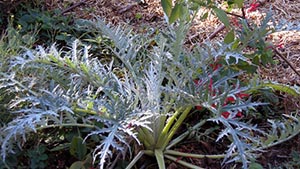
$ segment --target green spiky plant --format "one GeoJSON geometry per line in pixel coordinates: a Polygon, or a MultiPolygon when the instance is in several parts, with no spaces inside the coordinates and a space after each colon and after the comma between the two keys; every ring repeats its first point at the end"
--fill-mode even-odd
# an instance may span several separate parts
{"type": "MultiPolygon", "coordinates": [[[[172,159],[172,155],[165,154],[176,132],[195,105],[201,105],[212,112],[210,120],[223,124],[226,128],[219,137],[232,136],[233,140],[226,157],[229,158],[236,148],[241,156],[235,156],[236,160],[241,159],[246,166],[249,146],[244,140],[256,140],[244,132],[251,130],[260,131],[255,127],[238,121],[234,116],[238,110],[252,109],[259,104],[241,100],[232,105],[222,106],[225,98],[249,89],[240,85],[235,77],[241,73],[228,72],[226,76],[220,75],[221,70],[212,70],[208,65],[218,58],[226,54],[226,49],[203,49],[199,48],[192,53],[186,52],[182,45],[186,27],[182,27],[168,36],[160,35],[154,39],[157,45],[150,46],[148,37],[134,35],[118,28],[112,29],[99,20],[93,25],[98,28],[113,41],[116,46],[112,49],[122,64],[114,66],[113,61],[108,65],[104,65],[97,59],[89,55],[88,47],[75,40],[71,51],[67,52],[58,51],[54,46],[46,50],[40,47],[35,51],[29,51],[11,60],[10,71],[1,73],[1,90],[14,95],[9,106],[16,116],[13,120],[5,125],[1,130],[1,150],[2,158],[6,159],[7,153],[13,153],[15,143],[20,144],[20,140],[26,141],[26,133],[56,127],[82,127],[94,129],[86,136],[85,141],[92,135],[97,135],[102,139],[94,151],[94,162],[99,156],[99,165],[103,168],[112,156],[112,149],[123,151],[123,145],[130,147],[127,143],[129,137],[134,138],[139,143],[143,144],[145,148],[142,152],[156,157],[160,168],[165,168],[165,157],[172,159]],[[228,120],[221,116],[223,111],[230,111],[232,115],[228,120]],[[194,79],[201,79],[201,85],[195,85],[194,79]],[[103,123],[103,126],[96,125],[98,121],[103,123]],[[210,86],[210,79],[214,79],[212,86],[210,86]],[[235,87],[230,87],[231,83],[236,83],[235,87]],[[214,93],[210,92],[211,87],[215,89],[214,93]],[[217,107],[210,106],[214,103],[217,107]],[[145,50],[151,46],[151,50],[145,50]]],[[[181,138],[177,138],[172,142],[178,142],[181,138]]],[[[136,157],[132,164],[138,159],[136,157]]]]}
{"type": "Polygon", "coordinates": [[[26,140],[29,133],[55,128],[66,128],[71,127],[88,128],[90,132],[85,137],[84,141],[88,142],[93,137],[99,138],[94,148],[93,155],[94,162],[98,163],[100,168],[113,167],[113,159],[118,151],[126,157],[126,147],[131,149],[130,139],[143,146],[126,168],[131,168],[140,158],[144,154],[152,156],[156,158],[159,168],[166,168],[166,159],[172,160],[190,168],[200,168],[177,158],[178,156],[200,158],[224,158],[224,162],[242,162],[243,168],[247,168],[249,160],[255,158],[255,152],[283,142],[299,133],[299,119],[297,115],[287,117],[294,123],[283,123],[271,121],[272,127],[272,132],[268,134],[249,122],[243,122],[235,116],[241,111],[253,111],[255,106],[263,104],[237,98],[237,94],[258,89],[258,84],[242,85],[236,77],[244,73],[241,71],[227,69],[229,63],[247,60],[240,52],[231,50],[230,45],[218,44],[198,47],[191,51],[186,50],[183,44],[189,25],[185,22],[180,22],[179,26],[152,37],[133,33],[120,27],[112,28],[100,20],[95,21],[86,21],[85,26],[97,29],[100,37],[104,35],[114,43],[110,48],[115,56],[107,65],[89,54],[89,46],[76,40],[69,51],[60,51],[54,45],[46,49],[40,47],[35,50],[29,50],[23,54],[9,60],[9,70],[0,73],[0,91],[14,96],[7,106],[15,117],[1,128],[0,142],[2,159],[13,153],[16,145],[20,147],[26,140]],[[201,120],[191,128],[197,130],[207,121],[211,121],[223,127],[215,141],[226,137],[231,141],[225,154],[211,155],[192,154],[172,150],[173,147],[189,135],[189,130],[175,137],[180,127],[196,106],[201,106],[209,111],[209,118],[201,120]],[[224,59],[225,63],[216,69],[209,66],[219,59],[224,59]],[[223,104],[229,96],[236,98],[235,103],[223,104]],[[222,112],[228,112],[231,114],[225,119],[222,112]],[[275,132],[282,126],[286,128],[279,133],[275,132]],[[283,135],[283,131],[288,131],[283,135]]]}

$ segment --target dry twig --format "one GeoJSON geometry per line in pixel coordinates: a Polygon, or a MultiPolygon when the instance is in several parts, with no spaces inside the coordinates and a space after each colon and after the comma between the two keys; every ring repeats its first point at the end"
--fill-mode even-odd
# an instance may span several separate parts
{"type": "Polygon", "coordinates": [[[275,57],[276,55],[279,59],[283,59],[291,68],[300,78],[300,74],[296,69],[283,55],[274,47],[272,47],[272,48],[275,53],[275,57]]]}
{"type": "Polygon", "coordinates": [[[81,5],[86,3],[86,0],[81,0],[83,1],[78,2],[71,6],[65,9],[61,12],[61,16],[62,15],[67,12],[68,12],[73,9],[81,5]]]}

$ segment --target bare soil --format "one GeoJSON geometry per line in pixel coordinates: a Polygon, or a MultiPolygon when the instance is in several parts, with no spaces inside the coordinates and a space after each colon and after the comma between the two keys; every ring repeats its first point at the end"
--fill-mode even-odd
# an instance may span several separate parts
{"type": "MultiPolygon", "coordinates": [[[[155,28],[159,28],[165,26],[165,21],[162,9],[160,4],[160,0],[144,0],[144,3],[140,2],[138,3],[139,0],[113,0],[109,1],[105,0],[84,0],[76,3],[71,0],[66,0],[68,3],[57,0],[46,0],[49,9],[54,9],[59,8],[66,11],[65,14],[76,14],[76,17],[89,19],[97,17],[103,18],[108,22],[117,25],[121,24],[129,26],[137,30],[141,30],[145,26],[151,26],[155,28]]],[[[259,0],[261,5],[254,11],[247,14],[250,19],[259,23],[268,12],[272,12],[274,18],[277,23],[283,22],[285,21],[291,23],[298,24],[299,28],[300,14],[300,1],[296,0],[259,0]]],[[[280,46],[279,51],[293,66],[298,72],[300,75],[300,31],[282,31],[271,34],[268,38],[269,41],[280,46]]],[[[291,67],[283,60],[276,57],[273,58],[279,60],[279,65],[267,67],[259,69],[259,75],[264,79],[292,85],[300,85],[300,76],[291,69],[291,67]]],[[[201,20],[200,18],[196,18],[192,26],[187,38],[193,46],[210,36],[215,30],[219,28],[221,24],[216,17],[211,15],[205,20],[201,20]]],[[[222,39],[226,30],[221,32],[214,38],[211,40],[218,40],[222,39]]],[[[248,8],[250,3],[255,0],[245,0],[245,8],[248,8]]],[[[233,11],[238,14],[242,11],[233,11]]]]}

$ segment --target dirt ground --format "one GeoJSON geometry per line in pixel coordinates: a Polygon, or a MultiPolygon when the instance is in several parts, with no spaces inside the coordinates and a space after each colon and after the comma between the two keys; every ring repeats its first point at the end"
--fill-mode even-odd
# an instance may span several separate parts
{"type": "MultiPolygon", "coordinates": [[[[89,18],[100,17],[113,24],[124,24],[129,25],[138,30],[143,28],[145,25],[157,28],[165,25],[163,12],[160,4],[160,0],[144,0],[144,3],[139,0],[113,0],[109,1],[105,0],[84,0],[75,3],[71,0],[64,0],[70,3],[66,6],[68,3],[55,0],[48,0],[47,4],[50,9],[59,8],[66,11],[65,14],[72,13],[76,13],[76,17],[91,19],[89,18]],[[77,6],[73,8],[72,6],[77,6]]],[[[249,13],[248,17],[258,22],[265,16],[267,12],[271,11],[276,22],[282,22],[287,21],[300,29],[300,1],[296,0],[259,0],[260,4],[256,11],[249,13]]],[[[270,35],[268,39],[276,45],[280,45],[280,53],[287,59],[300,74],[300,31],[281,31],[270,35]]],[[[259,73],[263,79],[270,80],[292,85],[300,85],[300,76],[294,72],[288,64],[283,60],[279,59],[280,61],[278,65],[266,68],[260,68],[259,73]]],[[[193,44],[197,44],[200,41],[210,36],[221,24],[215,16],[209,16],[207,20],[202,21],[198,18],[195,19],[188,38],[193,44]]],[[[211,40],[218,40],[222,38],[225,31],[224,31],[211,40]]],[[[249,5],[254,0],[246,0],[246,9],[249,5]]],[[[235,13],[240,13],[240,11],[235,11],[235,13]]],[[[274,59],[278,59],[275,56],[274,59]]]]}

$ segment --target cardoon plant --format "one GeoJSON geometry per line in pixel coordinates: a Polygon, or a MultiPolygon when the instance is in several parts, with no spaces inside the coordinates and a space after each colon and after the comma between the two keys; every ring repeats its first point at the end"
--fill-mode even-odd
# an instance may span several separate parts
{"type": "Polygon", "coordinates": [[[22,143],[26,141],[28,134],[46,129],[69,127],[89,128],[90,132],[85,136],[84,143],[96,136],[99,140],[93,151],[93,160],[98,163],[100,168],[114,167],[113,159],[119,151],[124,156],[131,152],[132,140],[141,146],[140,152],[136,154],[127,168],[131,168],[143,154],[155,157],[160,169],[165,168],[165,159],[173,160],[189,168],[199,167],[181,160],[176,160],[178,156],[201,158],[205,157],[224,158],[224,162],[241,161],[243,168],[247,168],[248,163],[254,156],[253,152],[262,145],[261,138],[265,133],[249,123],[240,121],[239,113],[256,110],[253,108],[261,103],[251,102],[251,97],[239,97],[251,89],[250,85],[241,85],[237,77],[244,73],[240,71],[235,71],[228,69],[226,64],[248,60],[242,54],[231,50],[230,44],[208,44],[204,47],[197,47],[192,51],[186,50],[183,44],[188,26],[184,21],[175,29],[167,30],[160,34],[149,36],[137,34],[119,27],[114,28],[107,25],[100,19],[96,21],[86,21],[84,26],[97,30],[100,36],[111,40],[113,45],[108,46],[114,55],[109,62],[103,62],[89,53],[89,46],[79,41],[75,41],[69,51],[58,50],[54,45],[46,49],[39,47],[35,50],[29,50],[25,53],[10,60],[10,71],[0,73],[0,86],[1,92],[9,93],[14,96],[8,106],[15,117],[1,129],[1,156],[4,160],[8,154],[13,153],[16,146],[22,147],[22,143]],[[223,127],[216,140],[217,142],[226,136],[231,142],[225,154],[206,156],[175,151],[171,149],[189,134],[187,131],[174,137],[180,126],[197,106],[210,112],[208,119],[200,119],[191,129],[198,129],[209,120],[223,127]],[[219,65],[216,69],[210,66],[220,59],[225,60],[224,65],[219,65]]]}

